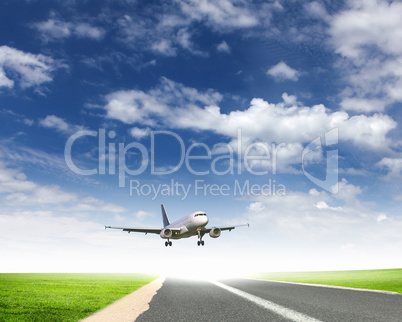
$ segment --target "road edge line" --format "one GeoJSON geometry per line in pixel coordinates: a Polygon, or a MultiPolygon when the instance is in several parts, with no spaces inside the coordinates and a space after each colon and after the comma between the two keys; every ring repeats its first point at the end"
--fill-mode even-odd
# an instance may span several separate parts
{"type": "Polygon", "coordinates": [[[330,288],[338,289],[355,291],[364,292],[370,292],[383,294],[392,295],[402,295],[401,293],[389,291],[378,290],[370,289],[356,288],[340,286],[332,285],[320,284],[306,283],[296,282],[282,281],[263,279],[247,277],[241,277],[239,278],[246,279],[257,280],[259,281],[272,282],[288,284],[307,286],[317,287],[330,288]]]}
{"type": "Polygon", "coordinates": [[[121,298],[104,308],[79,321],[82,322],[99,322],[122,321],[135,321],[138,317],[141,314],[149,309],[149,304],[153,297],[162,286],[165,280],[165,276],[161,276],[131,293],[121,298]]]}

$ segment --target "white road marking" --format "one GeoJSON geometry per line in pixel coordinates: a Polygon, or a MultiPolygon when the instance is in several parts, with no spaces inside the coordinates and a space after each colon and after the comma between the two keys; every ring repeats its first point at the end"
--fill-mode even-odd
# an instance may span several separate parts
{"type": "Polygon", "coordinates": [[[251,294],[232,287],[224,284],[217,281],[209,281],[213,284],[235,294],[258,305],[279,315],[290,320],[300,322],[321,322],[321,321],[304,314],[272,302],[251,294]]]}
{"type": "Polygon", "coordinates": [[[355,288],[331,285],[319,284],[308,283],[294,282],[283,281],[271,280],[257,278],[245,277],[239,277],[243,279],[248,279],[260,281],[271,282],[289,284],[296,285],[309,286],[316,287],[329,288],[346,290],[355,291],[366,292],[383,293],[381,294],[396,295],[401,296],[402,294],[400,293],[390,291],[386,291],[370,289],[355,288]]]}

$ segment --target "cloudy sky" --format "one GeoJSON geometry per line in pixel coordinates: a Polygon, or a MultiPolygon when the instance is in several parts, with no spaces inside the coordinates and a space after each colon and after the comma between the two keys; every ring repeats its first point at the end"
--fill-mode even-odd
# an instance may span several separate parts
{"type": "Polygon", "coordinates": [[[317,1],[233,1],[187,0],[147,2],[134,0],[104,1],[6,1],[0,3],[0,252],[2,272],[41,271],[107,272],[170,271],[176,266],[182,271],[253,271],[304,270],[401,267],[402,235],[402,152],[401,146],[402,128],[402,2],[381,0],[317,1]],[[166,248],[158,235],[127,234],[120,231],[104,230],[104,225],[150,227],[161,227],[160,203],[165,204],[171,222],[197,209],[208,213],[211,226],[250,223],[250,228],[239,228],[216,239],[205,236],[205,247],[197,247],[195,238],[173,242],[173,247],[166,248]]]}

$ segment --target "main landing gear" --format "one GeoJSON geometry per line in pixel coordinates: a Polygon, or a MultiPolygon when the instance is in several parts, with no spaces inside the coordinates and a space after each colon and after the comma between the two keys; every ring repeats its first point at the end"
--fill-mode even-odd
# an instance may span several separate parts
{"type": "Polygon", "coordinates": [[[198,246],[204,246],[204,240],[203,242],[202,238],[204,234],[201,234],[200,229],[198,229],[198,237],[199,239],[197,243],[198,246]]]}
{"type": "Polygon", "coordinates": [[[165,246],[167,247],[168,246],[172,246],[172,242],[168,240],[168,241],[165,242],[165,246]]]}

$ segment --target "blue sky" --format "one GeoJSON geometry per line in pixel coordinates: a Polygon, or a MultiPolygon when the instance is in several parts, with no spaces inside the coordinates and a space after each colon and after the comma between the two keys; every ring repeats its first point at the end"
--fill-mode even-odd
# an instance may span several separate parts
{"type": "Polygon", "coordinates": [[[1,271],[130,271],[169,270],[159,264],[170,261],[187,271],[202,263],[210,270],[264,271],[399,267],[402,247],[401,181],[402,22],[402,2],[349,0],[335,4],[328,1],[270,1],[264,2],[179,0],[174,2],[112,1],[21,1],[2,1],[0,12],[0,146],[0,239],[1,271]],[[204,210],[210,218],[210,226],[249,223],[251,228],[240,228],[217,239],[206,238],[206,246],[198,248],[195,239],[177,241],[167,250],[158,236],[105,231],[103,225],[152,227],[161,225],[160,208],[162,202],[172,220],[197,210],[204,210]]]}

